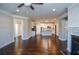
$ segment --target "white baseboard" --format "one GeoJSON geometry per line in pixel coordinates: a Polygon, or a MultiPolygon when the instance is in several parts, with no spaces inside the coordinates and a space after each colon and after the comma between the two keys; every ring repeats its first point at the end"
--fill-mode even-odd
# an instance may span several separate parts
{"type": "Polygon", "coordinates": [[[71,53],[71,51],[67,46],[67,51],[71,53]]]}
{"type": "Polygon", "coordinates": [[[12,43],[13,42],[15,41],[11,41],[9,42],[8,42],[0,46],[0,48],[2,48],[12,43]]]}
{"type": "Polygon", "coordinates": [[[71,53],[71,49],[70,51],[67,47],[68,54],[70,55],[71,53]]]}

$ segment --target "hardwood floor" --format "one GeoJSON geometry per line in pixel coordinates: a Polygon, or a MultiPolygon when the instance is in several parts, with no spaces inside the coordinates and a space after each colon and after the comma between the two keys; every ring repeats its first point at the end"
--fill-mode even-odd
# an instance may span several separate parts
{"type": "Polygon", "coordinates": [[[60,50],[60,46],[59,41],[57,36],[56,38],[54,34],[53,36],[47,36],[49,37],[45,36],[47,37],[41,36],[39,36],[33,37],[28,40],[22,40],[20,36],[18,39],[19,40],[18,43],[13,43],[7,46],[2,48],[1,50],[0,48],[0,55],[63,55],[62,51],[60,50]]]}
{"type": "Polygon", "coordinates": [[[69,52],[67,50],[67,40],[63,41],[59,40],[59,42],[61,46],[61,48],[60,48],[63,52],[65,55],[69,55],[69,52]]]}

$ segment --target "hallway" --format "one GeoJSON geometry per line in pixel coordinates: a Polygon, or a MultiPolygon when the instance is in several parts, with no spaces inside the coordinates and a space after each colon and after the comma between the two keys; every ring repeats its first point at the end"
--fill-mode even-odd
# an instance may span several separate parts
{"type": "Polygon", "coordinates": [[[63,54],[61,50],[60,49],[60,45],[58,39],[59,38],[54,36],[56,35],[52,35],[52,37],[47,36],[49,37],[36,36],[38,37],[33,37],[28,40],[24,40],[22,41],[21,37],[17,38],[19,39],[18,45],[16,47],[16,43],[13,43],[1,49],[0,52],[1,55],[62,55],[63,54]]]}

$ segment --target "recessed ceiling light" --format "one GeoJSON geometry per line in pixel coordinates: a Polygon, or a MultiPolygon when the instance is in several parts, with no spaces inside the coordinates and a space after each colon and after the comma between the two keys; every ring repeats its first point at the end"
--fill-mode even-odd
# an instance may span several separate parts
{"type": "Polygon", "coordinates": [[[52,9],[52,11],[56,11],[56,9],[52,9]]]}
{"type": "Polygon", "coordinates": [[[17,9],[16,12],[19,12],[21,10],[17,9]]]}

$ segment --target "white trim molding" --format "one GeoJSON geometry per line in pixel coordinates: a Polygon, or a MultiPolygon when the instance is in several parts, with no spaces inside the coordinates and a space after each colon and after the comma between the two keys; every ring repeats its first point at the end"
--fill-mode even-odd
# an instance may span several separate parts
{"type": "Polygon", "coordinates": [[[14,16],[12,14],[1,9],[0,8],[0,13],[2,13],[8,16],[12,16],[10,17],[14,16]]]}
{"type": "Polygon", "coordinates": [[[0,8],[0,13],[2,13],[6,15],[10,16],[14,18],[26,19],[29,17],[26,17],[18,15],[12,14],[8,12],[1,9],[0,8]]]}
{"type": "Polygon", "coordinates": [[[21,16],[17,15],[13,15],[13,18],[17,18],[24,19],[28,19],[28,17],[21,16]]]}
{"type": "Polygon", "coordinates": [[[0,49],[14,42],[14,40],[11,41],[6,43],[0,46],[0,49]]]}

